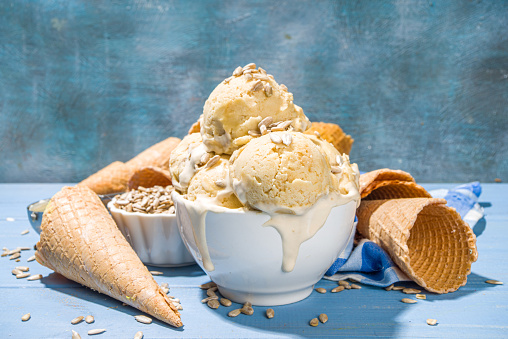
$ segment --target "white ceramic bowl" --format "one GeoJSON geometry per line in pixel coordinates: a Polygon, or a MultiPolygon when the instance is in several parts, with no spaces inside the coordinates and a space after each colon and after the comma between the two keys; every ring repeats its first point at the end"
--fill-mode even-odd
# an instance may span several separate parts
{"type": "Polygon", "coordinates": [[[174,214],[147,214],[136,212],[129,212],[119,209],[114,206],[114,198],[108,205],[111,214],[123,234],[143,263],[148,265],[166,267],[175,267],[196,264],[193,258],[182,241],[174,214]]]}
{"type": "Polygon", "coordinates": [[[217,285],[222,295],[236,302],[243,303],[248,301],[255,305],[264,306],[288,304],[304,299],[312,292],[315,283],[319,281],[347,244],[349,240],[354,234],[354,224],[356,200],[332,209],[323,227],[310,239],[301,244],[294,269],[290,272],[282,272],[282,244],[280,235],[274,228],[261,226],[271,217],[261,212],[234,210],[222,208],[215,212],[207,211],[205,222],[206,242],[214,270],[205,269],[202,257],[195,238],[197,204],[184,199],[179,193],[173,191],[172,198],[176,208],[176,213],[181,236],[196,261],[217,285]]]}

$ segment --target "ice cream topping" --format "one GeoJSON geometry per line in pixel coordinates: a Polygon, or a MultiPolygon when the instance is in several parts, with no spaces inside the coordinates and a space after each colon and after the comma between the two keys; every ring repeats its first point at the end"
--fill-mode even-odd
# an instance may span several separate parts
{"type": "Polygon", "coordinates": [[[277,84],[272,76],[254,64],[236,68],[232,76],[217,86],[206,102],[200,120],[201,132],[187,135],[173,152],[170,158],[170,170],[175,188],[183,196],[192,221],[194,238],[201,254],[204,268],[211,272],[214,268],[206,243],[205,221],[208,210],[218,213],[233,209],[240,211],[252,210],[267,214],[270,218],[263,226],[272,227],[280,234],[283,249],[282,270],[288,272],[293,271],[301,244],[312,237],[324,224],[332,208],[353,201],[359,202],[359,174],[357,164],[351,164],[346,154],[341,155],[336,148],[319,136],[301,133],[310,128],[310,123],[300,107],[294,104],[292,94],[288,92],[286,86],[277,84]]]}

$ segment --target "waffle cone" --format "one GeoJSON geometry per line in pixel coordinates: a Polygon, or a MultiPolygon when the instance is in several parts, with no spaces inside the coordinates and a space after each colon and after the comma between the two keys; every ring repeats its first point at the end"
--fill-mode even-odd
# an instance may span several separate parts
{"type": "Polygon", "coordinates": [[[354,140],[351,136],[344,133],[342,129],[337,125],[332,123],[316,122],[312,122],[311,128],[304,133],[309,134],[314,134],[315,131],[319,132],[322,138],[334,145],[335,147],[341,154],[344,153],[349,155],[353,144],[354,140]]]}
{"type": "Polygon", "coordinates": [[[199,133],[200,133],[201,125],[200,123],[201,119],[198,119],[191,127],[188,132],[188,134],[199,133]]]}
{"type": "Polygon", "coordinates": [[[446,200],[442,199],[422,198],[411,198],[409,199],[375,200],[362,201],[357,213],[358,221],[357,229],[364,236],[381,246],[390,256],[400,269],[426,290],[437,293],[451,293],[467,283],[467,276],[471,271],[471,263],[477,260],[476,238],[470,227],[461,218],[455,209],[446,206],[446,200]]]}
{"type": "Polygon", "coordinates": [[[42,220],[40,239],[37,245],[36,258],[39,263],[70,279],[132,306],[176,327],[182,326],[180,315],[167,296],[153,278],[119,230],[106,209],[96,194],[86,187],[65,187],[53,197],[47,207],[42,220]]]}
{"type": "Polygon", "coordinates": [[[87,178],[78,184],[78,186],[85,186],[91,189],[98,194],[106,194],[120,192],[124,192],[128,186],[128,182],[132,174],[132,169],[122,162],[116,161],[105,167],[87,178]]]}
{"type": "Polygon", "coordinates": [[[409,173],[399,170],[393,170],[384,168],[360,175],[360,188],[361,198],[364,200],[382,200],[387,199],[410,198],[426,197],[431,199],[431,195],[421,186],[415,183],[414,179],[409,173]]]}
{"type": "Polygon", "coordinates": [[[172,151],[179,143],[181,140],[178,138],[170,137],[150,147],[133,158],[125,164],[136,170],[151,166],[158,167],[165,169],[169,169],[169,158],[172,151]]]}
{"type": "Polygon", "coordinates": [[[154,167],[146,167],[135,172],[130,179],[128,184],[129,190],[136,189],[140,186],[148,188],[158,185],[164,187],[172,184],[171,177],[169,171],[160,168],[154,167]]]}

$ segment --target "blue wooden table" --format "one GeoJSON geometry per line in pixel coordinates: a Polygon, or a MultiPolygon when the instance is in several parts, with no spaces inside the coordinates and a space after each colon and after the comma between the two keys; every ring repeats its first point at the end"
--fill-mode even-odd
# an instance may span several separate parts
{"type": "MultiPolygon", "coordinates": [[[[33,261],[26,262],[35,250],[23,251],[19,263],[6,257],[0,258],[0,287],[1,297],[0,338],[70,338],[72,328],[86,339],[88,330],[98,328],[108,329],[99,338],[132,338],[137,331],[143,331],[146,338],[218,338],[328,337],[477,337],[488,338],[508,336],[508,285],[487,285],[487,278],[508,282],[508,184],[485,184],[480,199],[487,216],[473,229],[478,237],[479,259],[473,266],[466,285],[456,292],[444,295],[426,293],[427,299],[414,304],[405,304],[400,301],[405,295],[398,291],[391,291],[363,285],[362,289],[322,294],[314,292],[306,300],[290,305],[274,307],[275,316],[272,320],[265,317],[266,307],[254,307],[254,315],[230,318],[226,315],[234,306],[213,310],[200,302],[206,295],[198,286],[210,280],[197,265],[181,268],[148,268],[163,271],[164,275],[154,277],[159,283],[168,282],[171,295],[181,298],[183,329],[175,329],[157,320],[148,325],[139,323],[132,317],[140,312],[115,300],[68,280],[33,261]],[[15,278],[10,271],[17,266],[28,266],[32,274],[43,274],[43,280],[31,281],[15,278]],[[71,320],[77,316],[90,314],[95,317],[95,323],[71,325],[71,320]],[[308,325],[309,320],[321,313],[326,313],[329,318],[327,323],[314,327],[308,325]],[[437,327],[425,324],[427,318],[438,319],[437,327]],[[31,320],[21,322],[21,316],[31,312],[31,320]]],[[[25,209],[28,204],[56,193],[64,184],[0,184],[0,248],[33,247],[39,236],[30,226],[25,209]],[[28,234],[20,235],[25,230],[30,230],[28,234]]],[[[336,286],[334,282],[322,280],[316,285],[329,290],[336,286]]],[[[452,184],[426,184],[427,189],[454,187],[452,184]]],[[[405,286],[418,287],[410,283],[405,286]]]]}

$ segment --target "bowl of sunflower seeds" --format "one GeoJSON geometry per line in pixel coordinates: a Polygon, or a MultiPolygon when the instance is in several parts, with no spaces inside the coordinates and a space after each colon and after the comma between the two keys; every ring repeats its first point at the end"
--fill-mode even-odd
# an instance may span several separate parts
{"type": "Polygon", "coordinates": [[[181,239],[176,219],[175,210],[171,196],[174,189],[172,185],[167,186],[155,186],[147,188],[141,186],[137,188],[116,196],[107,204],[108,208],[118,227],[144,264],[163,267],[177,267],[195,264],[194,260],[181,239]]]}

